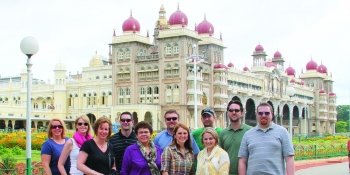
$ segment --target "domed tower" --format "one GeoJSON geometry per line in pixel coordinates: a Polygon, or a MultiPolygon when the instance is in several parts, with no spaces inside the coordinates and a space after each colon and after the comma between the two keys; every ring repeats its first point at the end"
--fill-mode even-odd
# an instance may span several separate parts
{"type": "Polygon", "coordinates": [[[159,17],[155,24],[154,34],[155,40],[156,41],[157,36],[158,38],[159,30],[168,29],[169,27],[168,20],[167,22],[166,16],[166,12],[164,6],[165,5],[161,5],[159,12],[159,17]]]}
{"type": "Polygon", "coordinates": [[[258,44],[255,48],[255,50],[252,55],[253,57],[253,67],[261,67],[265,65],[266,60],[266,56],[267,56],[262,45],[258,44]]]}
{"type": "Polygon", "coordinates": [[[204,15],[204,20],[196,26],[196,31],[197,29],[198,34],[203,35],[208,35],[212,36],[214,32],[214,27],[208,20],[207,22],[206,15],[204,15]]]}
{"type": "Polygon", "coordinates": [[[187,26],[188,22],[188,20],[187,15],[180,10],[179,5],[178,6],[177,11],[174,12],[170,17],[168,22],[169,24],[170,25],[174,27],[178,26],[185,27],[187,26]]]}
{"type": "Polygon", "coordinates": [[[214,37],[213,38],[214,32],[214,27],[212,23],[208,21],[206,16],[204,13],[204,18],[195,28],[201,40],[199,42],[199,52],[203,54],[208,62],[208,63],[215,64],[224,64],[224,56],[223,51],[224,47],[222,39],[218,39],[214,37]]]}
{"type": "Polygon", "coordinates": [[[130,13],[130,17],[123,22],[122,29],[124,33],[131,33],[129,32],[135,33],[139,33],[140,31],[140,26],[139,21],[134,18],[133,18],[132,14],[132,10],[130,13]]]}
{"type": "Polygon", "coordinates": [[[284,62],[285,62],[283,58],[281,53],[278,51],[277,50],[274,54],[272,61],[274,63],[277,65],[277,69],[279,69],[282,73],[284,69],[284,62]]]}

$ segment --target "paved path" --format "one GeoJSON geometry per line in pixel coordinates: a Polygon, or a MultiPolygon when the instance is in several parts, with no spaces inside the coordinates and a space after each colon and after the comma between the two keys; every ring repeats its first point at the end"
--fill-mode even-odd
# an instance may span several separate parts
{"type": "Polygon", "coordinates": [[[296,171],[296,175],[349,175],[348,162],[345,162],[341,163],[337,163],[326,165],[313,167],[296,171]]]}

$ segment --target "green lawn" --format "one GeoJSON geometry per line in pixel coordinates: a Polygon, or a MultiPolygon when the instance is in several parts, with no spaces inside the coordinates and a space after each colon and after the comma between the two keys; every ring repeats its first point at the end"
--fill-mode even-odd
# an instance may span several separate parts
{"type": "MultiPolygon", "coordinates": [[[[40,162],[41,160],[41,158],[40,151],[36,150],[32,150],[32,163],[33,161],[40,162]]],[[[16,155],[15,159],[16,158],[19,164],[21,162],[26,163],[26,154],[25,150],[23,150],[20,155],[16,155]]]]}

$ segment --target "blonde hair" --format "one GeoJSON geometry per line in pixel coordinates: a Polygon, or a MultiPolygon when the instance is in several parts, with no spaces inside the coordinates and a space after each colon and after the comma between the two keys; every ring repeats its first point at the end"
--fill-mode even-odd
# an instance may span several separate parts
{"type": "Polygon", "coordinates": [[[217,146],[219,139],[219,137],[215,129],[211,127],[206,127],[201,135],[201,139],[202,137],[201,141],[203,145],[204,143],[203,138],[205,133],[207,133],[211,134],[214,139],[215,139],[216,143],[217,146]]]}
{"type": "Polygon", "coordinates": [[[88,115],[81,115],[80,117],[76,118],[75,123],[75,127],[77,132],[77,130],[76,126],[77,126],[79,120],[81,119],[85,122],[88,123],[88,127],[87,134],[90,133],[91,128],[90,121],[90,119],[86,116],[88,115]]]}
{"type": "Polygon", "coordinates": [[[65,138],[65,134],[66,128],[65,124],[61,119],[57,118],[54,118],[50,120],[48,127],[48,132],[47,130],[48,136],[48,138],[52,138],[53,134],[52,133],[52,123],[55,121],[61,122],[59,123],[61,124],[63,128],[62,129],[61,137],[64,138],[65,138]]]}

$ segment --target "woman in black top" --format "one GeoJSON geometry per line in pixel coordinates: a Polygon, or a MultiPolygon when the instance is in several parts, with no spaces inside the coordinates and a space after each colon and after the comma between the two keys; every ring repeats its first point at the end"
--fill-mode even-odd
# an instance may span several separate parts
{"type": "Polygon", "coordinates": [[[108,144],[107,140],[111,134],[111,123],[109,119],[105,117],[101,117],[94,123],[93,129],[95,134],[95,138],[84,143],[81,148],[78,156],[77,165],[78,169],[85,174],[102,175],[110,174],[116,170],[115,166],[113,153],[112,146],[108,144]]]}

